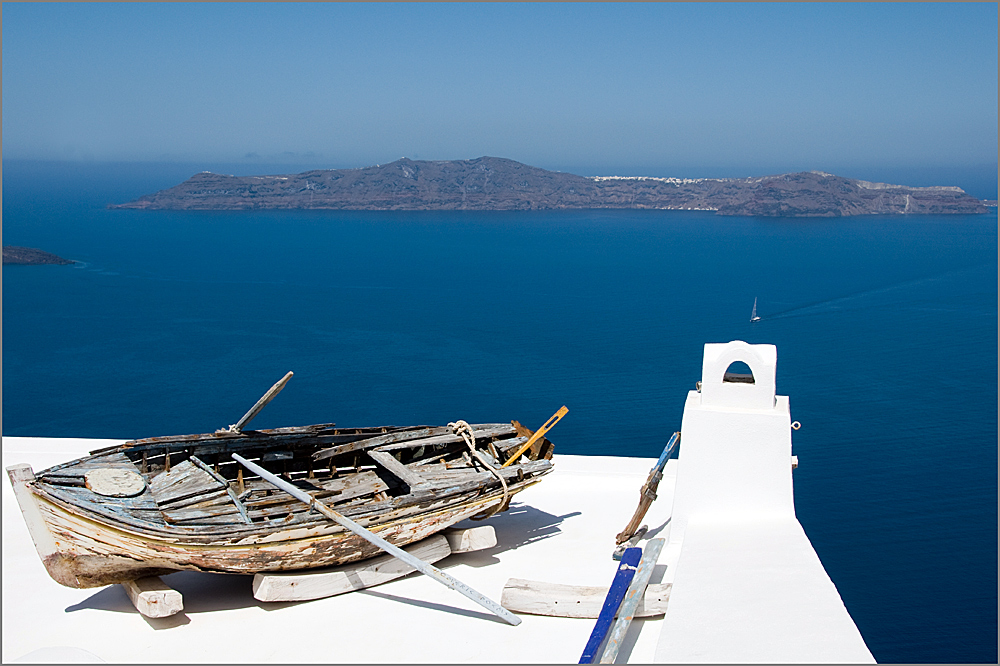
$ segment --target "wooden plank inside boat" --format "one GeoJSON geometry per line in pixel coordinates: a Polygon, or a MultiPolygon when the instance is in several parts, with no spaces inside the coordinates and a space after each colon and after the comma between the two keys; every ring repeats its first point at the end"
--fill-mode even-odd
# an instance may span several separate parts
{"type": "Polygon", "coordinates": [[[189,460],[185,460],[173,467],[170,471],[159,474],[150,481],[150,489],[158,504],[162,506],[174,502],[202,495],[214,491],[225,490],[223,484],[189,460]]]}
{"type": "Polygon", "coordinates": [[[135,470],[135,466],[129,458],[120,452],[110,454],[86,458],[73,462],[58,466],[40,473],[39,478],[51,481],[59,478],[74,477],[83,478],[89,471],[101,469],[122,469],[135,470]]]}
{"type": "Polygon", "coordinates": [[[415,492],[427,490],[431,487],[420,475],[408,469],[388,452],[371,450],[366,453],[378,464],[404,482],[409,488],[410,492],[415,492]]]}

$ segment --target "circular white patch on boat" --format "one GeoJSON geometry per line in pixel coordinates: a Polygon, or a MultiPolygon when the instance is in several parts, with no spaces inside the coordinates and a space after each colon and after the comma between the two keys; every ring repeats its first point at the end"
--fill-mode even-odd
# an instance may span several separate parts
{"type": "Polygon", "coordinates": [[[113,497],[128,497],[140,494],[144,491],[146,485],[142,476],[134,470],[124,469],[98,469],[89,471],[85,475],[85,482],[87,488],[98,494],[113,497]]]}

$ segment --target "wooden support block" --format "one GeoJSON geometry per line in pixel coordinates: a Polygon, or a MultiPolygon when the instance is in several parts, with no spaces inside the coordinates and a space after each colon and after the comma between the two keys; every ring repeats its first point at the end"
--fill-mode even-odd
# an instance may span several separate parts
{"type": "MultiPolygon", "coordinates": [[[[609,587],[565,585],[510,578],[502,591],[501,605],[515,613],[562,617],[569,617],[597,619],[609,589],[609,587]]],[[[665,614],[672,584],[649,584],[633,617],[651,617],[665,614]]]]}
{"type": "MultiPolygon", "coordinates": [[[[285,573],[258,573],[253,577],[253,596],[260,601],[300,601],[329,597],[385,583],[413,572],[415,568],[387,554],[359,562],[331,568],[285,573]]],[[[435,562],[452,553],[447,540],[443,535],[436,535],[402,549],[429,564],[435,562]]]]}
{"type": "Polygon", "coordinates": [[[452,553],[466,553],[491,548],[497,545],[496,535],[493,526],[486,526],[464,529],[449,528],[441,532],[448,541],[452,553]]]}
{"type": "Polygon", "coordinates": [[[142,615],[151,618],[161,618],[171,616],[183,610],[183,599],[181,594],[168,586],[158,577],[152,576],[126,582],[121,584],[133,604],[142,615]]]}

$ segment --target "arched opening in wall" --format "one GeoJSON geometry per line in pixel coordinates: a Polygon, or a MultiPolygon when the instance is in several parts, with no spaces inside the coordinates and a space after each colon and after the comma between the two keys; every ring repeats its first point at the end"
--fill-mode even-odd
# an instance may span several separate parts
{"type": "Polygon", "coordinates": [[[730,364],[725,373],[723,378],[723,382],[734,383],[739,383],[754,384],[755,382],[751,369],[746,363],[739,361],[735,361],[730,364]]]}

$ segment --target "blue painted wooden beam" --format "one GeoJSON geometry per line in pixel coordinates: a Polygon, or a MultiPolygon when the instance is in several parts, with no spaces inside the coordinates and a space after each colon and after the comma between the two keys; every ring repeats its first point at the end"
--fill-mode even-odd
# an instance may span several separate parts
{"type": "Polygon", "coordinates": [[[594,628],[581,657],[579,664],[589,664],[593,663],[600,647],[603,643],[612,624],[626,592],[636,572],[642,553],[642,548],[628,548],[622,556],[619,566],[594,628]]]}
{"type": "Polygon", "coordinates": [[[637,571],[630,585],[619,610],[618,617],[611,632],[610,637],[599,663],[614,663],[626,633],[642,600],[648,583],[665,542],[661,537],[649,541],[646,545],[637,571]]]}

